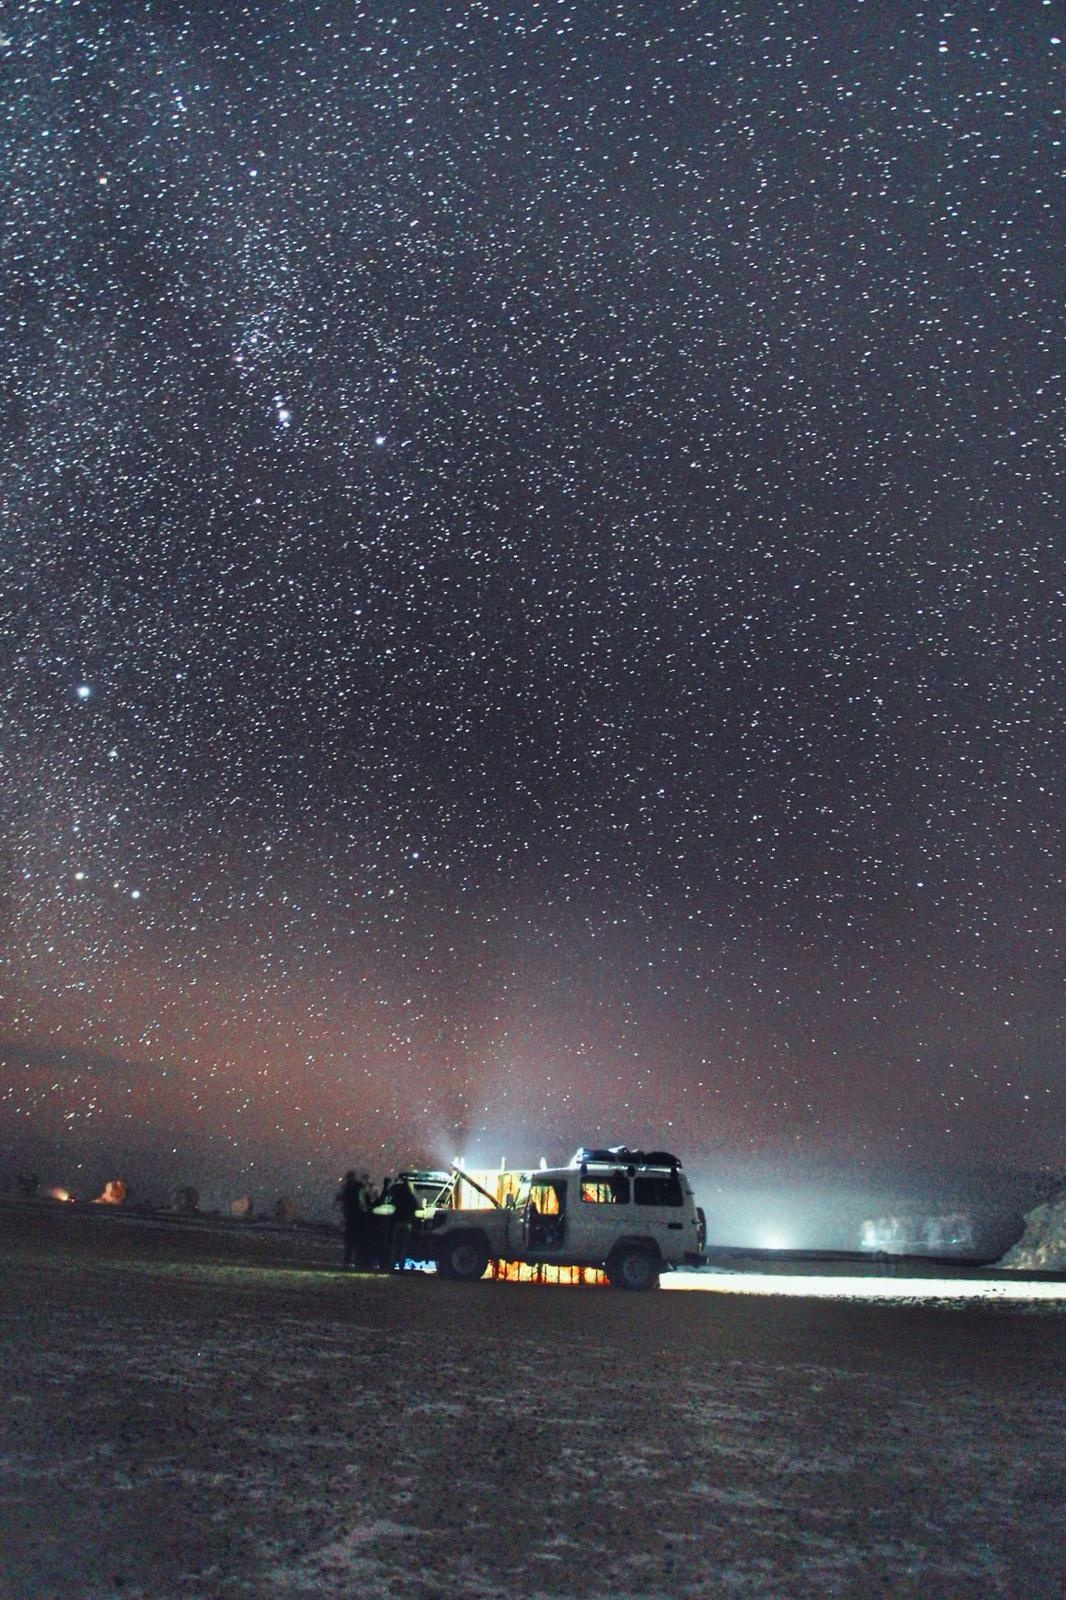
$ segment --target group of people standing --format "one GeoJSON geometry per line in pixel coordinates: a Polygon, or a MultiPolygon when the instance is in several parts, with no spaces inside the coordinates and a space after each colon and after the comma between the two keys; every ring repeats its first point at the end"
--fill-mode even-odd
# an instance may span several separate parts
{"type": "Polygon", "coordinates": [[[342,1211],[344,1234],[344,1267],[373,1271],[405,1270],[418,1211],[418,1200],[410,1184],[404,1177],[384,1178],[380,1190],[374,1191],[367,1178],[348,1170],[336,1200],[342,1211]]]}

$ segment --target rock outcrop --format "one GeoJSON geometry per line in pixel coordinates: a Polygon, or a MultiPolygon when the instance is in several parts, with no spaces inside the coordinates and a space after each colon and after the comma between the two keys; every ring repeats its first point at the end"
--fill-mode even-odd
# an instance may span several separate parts
{"type": "Polygon", "coordinates": [[[1025,1217],[1025,1229],[1021,1238],[1001,1259],[998,1265],[1007,1268],[1035,1271],[1066,1271],[1066,1190],[1058,1196],[1028,1212],[1025,1217]]]}

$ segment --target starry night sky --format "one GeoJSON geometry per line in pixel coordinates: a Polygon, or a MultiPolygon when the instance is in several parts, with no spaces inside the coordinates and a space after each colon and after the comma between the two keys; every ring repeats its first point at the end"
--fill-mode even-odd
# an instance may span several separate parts
{"type": "Polygon", "coordinates": [[[2,385],[0,1131],[13,1161],[46,1158],[55,1177],[108,1169],[237,1183],[256,1170],[310,1185],[351,1163],[564,1158],[582,1140],[666,1145],[684,1156],[1038,1166],[1063,1160],[1063,1002],[1062,71],[1066,17],[1060,4],[697,3],[133,4],[25,0],[2,27],[2,385]]]}

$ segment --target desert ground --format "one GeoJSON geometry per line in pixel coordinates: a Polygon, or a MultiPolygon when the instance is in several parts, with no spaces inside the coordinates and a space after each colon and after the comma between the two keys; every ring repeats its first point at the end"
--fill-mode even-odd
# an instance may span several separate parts
{"type": "Polygon", "coordinates": [[[391,1600],[790,1597],[1058,1597],[1064,1592],[1064,1365],[1066,1321],[1061,1305],[884,1305],[718,1293],[623,1294],[606,1288],[447,1283],[424,1274],[373,1276],[338,1271],[339,1242],[324,1234],[157,1223],[10,1203],[0,1206],[0,1595],[5,1600],[329,1596],[391,1600]]]}

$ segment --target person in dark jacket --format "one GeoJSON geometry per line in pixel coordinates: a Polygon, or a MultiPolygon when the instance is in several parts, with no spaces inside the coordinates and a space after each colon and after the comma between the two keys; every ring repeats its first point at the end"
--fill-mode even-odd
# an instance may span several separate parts
{"type": "Polygon", "coordinates": [[[363,1265],[366,1253],[370,1205],[366,1184],[350,1169],[345,1176],[338,1199],[342,1210],[344,1233],[344,1267],[363,1265]]]}
{"type": "Polygon", "coordinates": [[[418,1209],[417,1198],[409,1183],[399,1176],[390,1186],[387,1195],[388,1202],[393,1206],[391,1238],[391,1265],[393,1270],[404,1270],[409,1256],[412,1236],[418,1209]]]}

